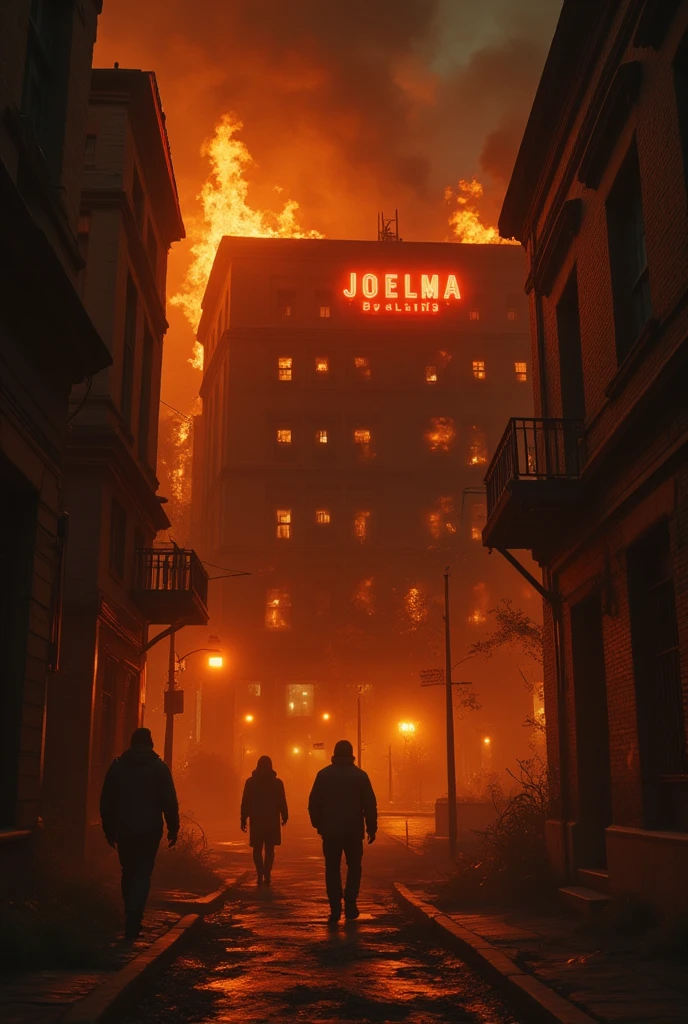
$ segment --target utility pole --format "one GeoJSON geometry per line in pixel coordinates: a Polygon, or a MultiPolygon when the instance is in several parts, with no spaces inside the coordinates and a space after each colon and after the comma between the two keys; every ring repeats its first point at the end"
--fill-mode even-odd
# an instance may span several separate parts
{"type": "Polygon", "coordinates": [[[447,759],[448,819],[449,857],[452,863],[456,860],[457,846],[457,816],[454,729],[452,681],[451,643],[450,624],[449,585],[449,572],[448,567],[444,575],[444,588],[445,608],[444,612],[445,630],[445,679],[446,703],[447,759]]]}
{"type": "Polygon", "coordinates": [[[165,697],[165,710],[166,720],[164,746],[164,761],[171,770],[172,767],[174,727],[176,667],[175,646],[175,633],[171,632],[169,639],[168,688],[165,697]]]}
{"type": "Polygon", "coordinates": [[[361,696],[361,687],[359,684],[357,687],[357,759],[358,767],[362,768],[362,719],[361,696]]]}

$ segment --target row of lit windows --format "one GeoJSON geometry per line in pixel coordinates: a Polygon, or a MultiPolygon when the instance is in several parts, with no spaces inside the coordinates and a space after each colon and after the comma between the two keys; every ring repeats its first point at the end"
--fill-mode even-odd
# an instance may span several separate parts
{"type": "MultiPolygon", "coordinates": [[[[292,625],[292,603],[291,594],[287,586],[267,589],[265,613],[265,627],[270,630],[289,630],[292,625]]],[[[421,586],[411,586],[401,596],[401,605],[413,629],[418,628],[428,619],[433,599],[421,586]]],[[[361,579],[350,596],[351,605],[360,613],[371,616],[377,612],[378,599],[376,582],[374,576],[361,579]]],[[[470,610],[466,621],[472,626],[481,626],[486,622],[490,598],[486,585],[478,582],[471,589],[471,599],[470,610]]],[[[316,593],[316,614],[324,614],[332,610],[328,593],[316,593]]],[[[291,713],[295,713],[298,701],[309,696],[304,685],[302,692],[295,686],[290,698],[293,702],[289,709],[291,713]]]]}
{"type": "MultiPolygon", "coordinates": [[[[294,317],[296,305],[296,292],[288,290],[282,290],[277,292],[277,313],[283,319],[290,319],[294,317]]],[[[327,292],[317,293],[313,309],[317,311],[320,319],[329,319],[332,315],[332,302],[331,293],[327,292]]],[[[478,308],[468,309],[468,320],[473,322],[480,321],[482,311],[478,308]]],[[[506,319],[511,322],[518,320],[518,312],[514,309],[508,309],[506,313],[506,319]]]]}
{"type": "MultiPolygon", "coordinates": [[[[293,377],[293,356],[280,356],[278,360],[278,380],[283,381],[291,381],[293,377]]],[[[370,361],[368,357],[356,356],[353,361],[355,370],[361,379],[367,380],[371,379],[371,372],[370,361]]],[[[484,380],[487,376],[485,360],[472,360],[472,370],[474,378],[484,380]]],[[[316,374],[327,375],[329,371],[329,358],[325,356],[316,356],[314,361],[316,374]]],[[[426,365],[425,370],[425,382],[430,383],[437,383],[441,369],[438,365],[426,365]]],[[[514,371],[517,381],[524,383],[527,379],[527,366],[525,362],[516,361],[514,365],[514,371]]]]}
{"type": "MultiPolygon", "coordinates": [[[[431,452],[450,452],[455,445],[457,432],[453,417],[432,417],[423,435],[427,446],[431,452]]],[[[487,450],[486,435],[480,427],[472,426],[469,432],[469,448],[467,461],[469,465],[481,465],[487,463],[487,450]]],[[[362,455],[369,455],[372,442],[372,431],[367,428],[357,428],[352,431],[352,442],[358,446],[362,455]]],[[[276,428],[275,439],[278,446],[286,448],[293,443],[293,433],[292,428],[276,428]]],[[[325,445],[329,443],[329,435],[327,429],[316,429],[314,437],[316,445],[325,445]]]]}
{"type": "MultiPolygon", "coordinates": [[[[426,524],[432,539],[439,541],[458,532],[457,518],[452,498],[440,498],[438,504],[426,514],[426,524]]],[[[275,512],[276,539],[287,540],[292,539],[293,513],[292,509],[279,508],[275,512]]],[[[353,535],[360,543],[369,540],[371,512],[367,509],[355,513],[353,520],[353,535]]],[[[472,540],[480,541],[486,520],[486,505],[477,503],[472,506],[470,527],[472,540]]],[[[332,513],[330,509],[318,506],[314,511],[313,523],[318,526],[326,526],[332,523],[332,513]]]]}

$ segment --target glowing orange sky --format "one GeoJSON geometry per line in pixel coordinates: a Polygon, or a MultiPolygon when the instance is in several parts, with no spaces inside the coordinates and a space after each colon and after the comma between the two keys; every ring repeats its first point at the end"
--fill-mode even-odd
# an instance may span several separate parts
{"type": "MultiPolygon", "coordinates": [[[[299,226],[335,237],[375,237],[377,212],[399,208],[403,237],[440,240],[452,236],[444,190],[477,176],[486,189],[479,208],[487,224],[494,222],[560,6],[559,0],[380,0],[291,0],[145,0],[105,0],[94,58],[95,66],[139,67],[156,72],[165,111],[184,218],[190,235],[200,219],[199,195],[210,170],[200,150],[224,116],[231,114],[244,125],[240,136],[254,161],[246,170],[248,206],[278,214],[289,200],[299,204],[299,226]]],[[[187,412],[198,390],[200,375],[188,365],[194,335],[181,309],[167,305],[170,328],[166,341],[163,398],[187,412]]],[[[174,246],[169,263],[168,296],[178,291],[190,263],[190,241],[174,246]]]]}

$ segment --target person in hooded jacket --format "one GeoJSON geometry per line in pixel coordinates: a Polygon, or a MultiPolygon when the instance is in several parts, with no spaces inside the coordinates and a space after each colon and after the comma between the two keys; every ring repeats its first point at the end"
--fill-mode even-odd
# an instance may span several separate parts
{"type": "Polygon", "coordinates": [[[364,831],[370,844],[374,842],[377,830],[377,810],[376,799],[368,774],[355,765],[352,743],[341,739],[335,746],[331,764],[318,772],[310,795],[308,809],[311,822],[322,838],[325,863],[326,888],[330,907],[330,922],[335,923],[341,918],[343,896],[345,907],[345,917],[350,921],[359,917],[357,902],[361,880],[364,831]],[[342,893],[341,868],[342,852],[346,858],[347,872],[345,888],[342,893]]]}
{"type": "Polygon", "coordinates": [[[163,830],[163,815],[167,826],[169,847],[176,844],[180,825],[177,796],[170,769],[155,751],[150,729],[137,728],[132,735],[130,748],[114,760],[108,771],[103,785],[100,802],[102,827],[108,843],[117,850],[122,872],[122,892],[125,908],[125,937],[133,939],[140,934],[142,919],[150,887],[150,880],[163,830]]]}
{"type": "Polygon", "coordinates": [[[247,821],[250,821],[249,843],[253,850],[253,858],[257,873],[257,885],[270,884],[276,846],[281,845],[281,826],[287,825],[288,813],[284,784],[273,768],[271,758],[263,754],[258,760],[257,766],[245,783],[241,804],[241,830],[247,832],[247,821]]]}

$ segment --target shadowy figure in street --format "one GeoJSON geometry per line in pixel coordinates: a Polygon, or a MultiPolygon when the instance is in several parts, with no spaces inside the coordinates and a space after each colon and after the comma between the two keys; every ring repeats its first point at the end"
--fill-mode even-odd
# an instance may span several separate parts
{"type": "Polygon", "coordinates": [[[288,813],[284,784],[273,768],[271,758],[263,754],[258,760],[256,768],[245,783],[241,805],[241,830],[247,832],[247,819],[250,823],[249,843],[253,850],[253,858],[257,873],[257,885],[270,885],[275,853],[275,846],[281,845],[281,826],[287,825],[288,813]]]}
{"type": "Polygon", "coordinates": [[[139,936],[157,852],[163,832],[163,815],[167,826],[169,847],[176,845],[179,829],[178,801],[170,769],[154,750],[151,732],[146,728],[137,728],[132,735],[130,748],[114,760],[108,771],[103,785],[100,802],[102,827],[108,843],[117,850],[122,872],[121,883],[125,909],[125,937],[133,939],[139,936]]]}
{"type": "Polygon", "coordinates": [[[377,808],[375,795],[368,774],[355,765],[352,744],[347,740],[341,740],[336,743],[330,765],[318,772],[310,795],[308,807],[311,823],[322,837],[327,893],[330,906],[330,923],[337,923],[341,917],[343,896],[345,907],[345,917],[350,921],[359,917],[357,902],[361,882],[364,828],[368,836],[368,844],[374,842],[377,830],[377,808]],[[343,852],[347,866],[346,885],[342,893],[341,860],[343,852]]]}

